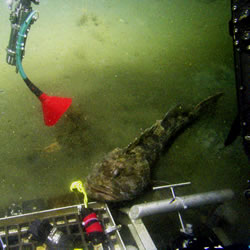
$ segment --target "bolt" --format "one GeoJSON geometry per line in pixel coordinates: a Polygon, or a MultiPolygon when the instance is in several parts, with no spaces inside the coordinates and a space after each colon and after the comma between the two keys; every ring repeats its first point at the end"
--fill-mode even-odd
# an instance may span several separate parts
{"type": "Polygon", "coordinates": [[[247,141],[250,141],[250,135],[247,135],[243,138],[247,141]]]}
{"type": "Polygon", "coordinates": [[[237,9],[237,5],[234,5],[232,8],[233,12],[234,11],[237,9]]]}
{"type": "Polygon", "coordinates": [[[240,44],[239,43],[239,40],[237,40],[233,43],[236,45],[240,44]]]}

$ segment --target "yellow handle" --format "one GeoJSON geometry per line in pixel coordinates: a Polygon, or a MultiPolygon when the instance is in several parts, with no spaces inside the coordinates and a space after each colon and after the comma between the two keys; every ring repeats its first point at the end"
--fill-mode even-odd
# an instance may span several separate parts
{"type": "Polygon", "coordinates": [[[88,199],[87,194],[85,190],[81,181],[76,181],[72,183],[70,187],[70,190],[73,191],[75,190],[73,189],[76,189],[81,193],[84,195],[84,204],[87,209],[88,205],[88,199]]]}

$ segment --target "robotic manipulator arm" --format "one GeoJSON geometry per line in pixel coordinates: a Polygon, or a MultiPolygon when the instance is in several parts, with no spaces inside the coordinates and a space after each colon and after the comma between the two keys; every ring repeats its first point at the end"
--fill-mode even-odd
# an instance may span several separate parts
{"type": "MultiPolygon", "coordinates": [[[[6,0],[7,3],[11,12],[10,14],[11,30],[8,47],[7,46],[6,52],[7,50],[7,55],[6,59],[7,63],[11,65],[16,66],[16,45],[18,34],[19,31],[21,26],[32,11],[31,2],[37,5],[38,4],[40,3],[40,0],[6,0]]],[[[24,43],[22,47],[22,59],[24,55],[24,50],[27,37],[24,38],[24,43]]]]}

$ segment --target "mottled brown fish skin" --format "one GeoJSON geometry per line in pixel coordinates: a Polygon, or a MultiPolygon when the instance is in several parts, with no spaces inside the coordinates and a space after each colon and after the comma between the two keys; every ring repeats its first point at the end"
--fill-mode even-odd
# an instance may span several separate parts
{"type": "Polygon", "coordinates": [[[207,113],[207,108],[212,107],[222,95],[222,93],[217,94],[209,97],[195,106],[195,108],[187,109],[182,105],[177,105],[168,112],[162,120],[156,122],[152,127],[147,129],[133,142],[123,149],[119,148],[116,148],[108,154],[106,156],[103,160],[95,165],[92,171],[86,180],[85,186],[88,196],[94,200],[103,201],[119,202],[133,199],[138,195],[142,193],[144,189],[148,186],[150,182],[151,170],[163,150],[168,143],[172,142],[174,138],[203,113],[207,113]]]}

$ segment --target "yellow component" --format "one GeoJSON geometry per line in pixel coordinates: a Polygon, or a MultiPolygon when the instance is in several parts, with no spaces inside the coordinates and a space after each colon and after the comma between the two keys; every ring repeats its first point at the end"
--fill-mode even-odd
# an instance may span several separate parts
{"type": "Polygon", "coordinates": [[[87,194],[85,190],[81,181],[76,181],[72,183],[70,187],[70,190],[73,191],[75,190],[73,189],[76,189],[81,193],[84,195],[84,204],[87,209],[88,205],[88,199],[87,194]]]}
{"type": "Polygon", "coordinates": [[[101,243],[97,245],[94,245],[94,250],[104,250],[102,243],[101,243]]]}
{"type": "Polygon", "coordinates": [[[46,245],[44,243],[43,246],[38,246],[37,245],[36,250],[46,250],[46,245]]]}

